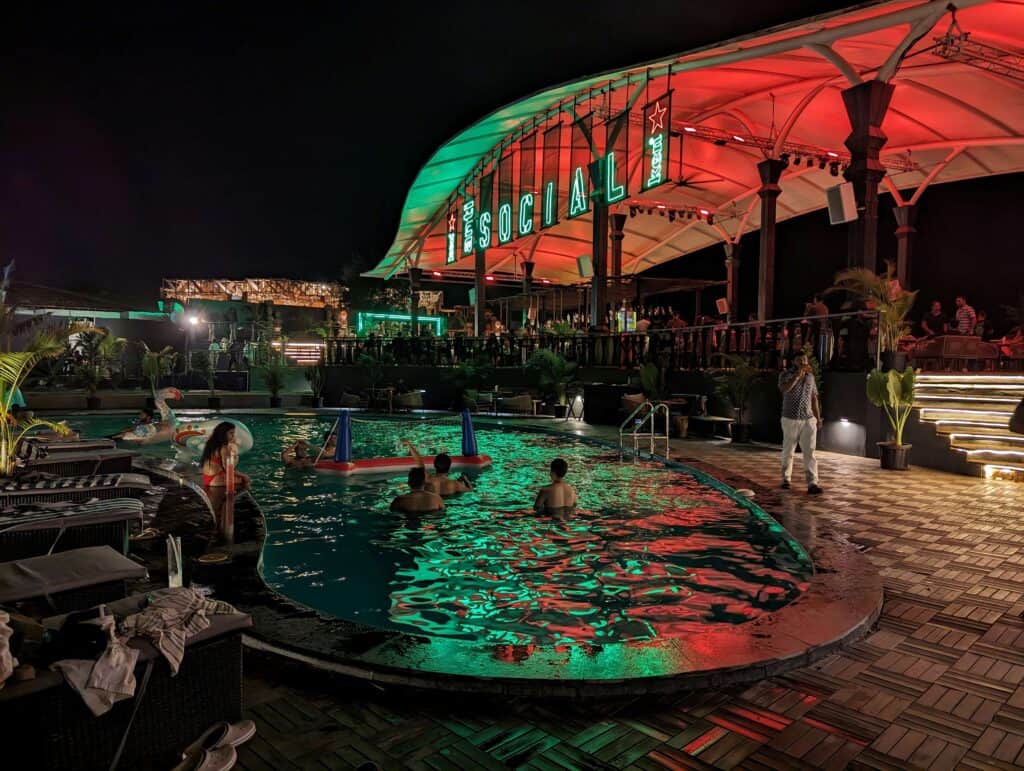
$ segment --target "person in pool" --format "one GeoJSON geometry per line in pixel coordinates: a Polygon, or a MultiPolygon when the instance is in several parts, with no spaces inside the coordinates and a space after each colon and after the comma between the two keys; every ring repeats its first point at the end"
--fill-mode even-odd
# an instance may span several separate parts
{"type": "MultiPolygon", "coordinates": [[[[436,493],[442,497],[448,497],[466,492],[473,489],[468,479],[463,475],[457,479],[451,479],[449,475],[452,464],[452,458],[447,453],[440,453],[435,456],[433,465],[435,473],[426,479],[425,490],[436,493]]],[[[411,441],[406,440],[402,443],[409,449],[419,468],[424,468],[424,462],[421,455],[411,441]]]]}
{"type": "Polygon", "coordinates": [[[309,452],[309,445],[307,441],[303,439],[299,439],[290,447],[281,453],[281,459],[284,465],[288,468],[308,468],[313,466],[315,462],[314,458],[309,452]]]}
{"type": "Polygon", "coordinates": [[[396,496],[393,500],[390,507],[391,511],[412,514],[428,512],[443,511],[445,507],[443,500],[438,494],[425,489],[426,477],[425,469],[420,465],[411,469],[408,474],[408,483],[410,492],[396,496]]]}
{"type": "MultiPolygon", "coordinates": [[[[227,486],[227,475],[226,470],[229,464],[237,463],[237,449],[234,442],[235,438],[235,427],[233,423],[224,420],[216,426],[205,446],[200,460],[203,485],[209,488],[227,486]]],[[[235,488],[240,491],[249,488],[251,481],[249,477],[235,468],[235,488]]]]}
{"type": "Polygon", "coordinates": [[[155,415],[152,408],[144,407],[139,413],[132,425],[111,436],[115,440],[122,439],[126,436],[133,434],[144,436],[156,431],[155,420],[155,415]]]}
{"type": "Polygon", "coordinates": [[[576,508],[577,502],[577,495],[573,486],[564,481],[568,471],[568,464],[564,459],[556,458],[550,463],[550,473],[551,483],[541,488],[536,497],[534,504],[534,510],[539,513],[555,514],[570,512],[576,508]]]}

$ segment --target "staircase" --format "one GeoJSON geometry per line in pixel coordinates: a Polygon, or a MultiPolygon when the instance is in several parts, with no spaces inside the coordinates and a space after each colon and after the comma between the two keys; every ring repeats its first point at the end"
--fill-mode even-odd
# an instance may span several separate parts
{"type": "Polygon", "coordinates": [[[1024,395],[1024,375],[938,373],[918,375],[915,402],[920,422],[932,424],[939,436],[947,438],[951,451],[962,453],[968,464],[978,464],[985,477],[1024,481],[1024,435],[1012,433],[1008,427],[1010,417],[1024,395]]]}

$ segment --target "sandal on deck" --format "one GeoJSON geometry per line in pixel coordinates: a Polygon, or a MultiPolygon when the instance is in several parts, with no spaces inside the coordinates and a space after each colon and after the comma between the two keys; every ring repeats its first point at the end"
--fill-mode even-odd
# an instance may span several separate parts
{"type": "Polygon", "coordinates": [[[256,734],[256,728],[254,722],[250,720],[241,720],[232,724],[223,721],[214,724],[196,740],[184,750],[182,755],[183,759],[200,755],[204,750],[213,751],[227,746],[236,747],[251,739],[256,734]]]}
{"type": "Polygon", "coordinates": [[[175,767],[174,771],[227,771],[235,766],[237,759],[237,753],[234,746],[229,744],[215,749],[203,750],[196,756],[188,756],[182,763],[175,767]]]}

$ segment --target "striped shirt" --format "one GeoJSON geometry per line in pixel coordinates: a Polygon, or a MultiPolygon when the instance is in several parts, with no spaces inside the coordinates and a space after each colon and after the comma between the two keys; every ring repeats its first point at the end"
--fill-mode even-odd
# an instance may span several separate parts
{"type": "Polygon", "coordinates": [[[956,318],[957,332],[961,335],[974,335],[977,321],[976,312],[970,305],[966,303],[957,309],[956,318]]]}

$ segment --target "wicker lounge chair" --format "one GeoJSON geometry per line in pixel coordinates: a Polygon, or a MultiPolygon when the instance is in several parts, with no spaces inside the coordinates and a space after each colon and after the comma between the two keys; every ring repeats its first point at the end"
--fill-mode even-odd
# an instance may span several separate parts
{"type": "Polygon", "coordinates": [[[149,479],[144,475],[132,473],[124,473],[51,479],[35,482],[22,482],[14,481],[0,484],[0,509],[14,506],[59,501],[85,502],[94,499],[108,500],[115,498],[139,498],[143,493],[152,489],[149,479]]]}
{"type": "Polygon", "coordinates": [[[407,393],[396,394],[394,398],[394,408],[397,410],[407,410],[422,409],[424,405],[422,391],[415,390],[407,393]]]}
{"type": "Polygon", "coordinates": [[[74,453],[117,449],[116,441],[109,439],[55,439],[32,436],[25,438],[19,448],[19,456],[28,457],[35,455],[53,455],[59,453],[74,452],[74,453]]]}
{"type": "MultiPolygon", "coordinates": [[[[74,691],[63,683],[61,675],[38,667],[35,680],[8,684],[0,692],[0,722],[8,736],[18,737],[18,745],[31,753],[32,769],[108,769],[125,732],[134,709],[138,708],[128,735],[118,769],[168,768],[180,761],[180,751],[215,721],[235,721],[242,716],[242,631],[253,623],[247,614],[213,615],[210,626],[188,640],[184,660],[178,674],[172,677],[167,663],[147,641],[135,638],[128,643],[141,651],[135,674],[139,685],[152,661],[152,670],[145,692],[115,704],[111,711],[99,718],[94,717],[74,691]]],[[[121,618],[142,608],[143,594],[107,604],[108,611],[121,618]]],[[[44,620],[45,627],[60,629],[62,616],[44,620]]]]}
{"type": "Polygon", "coordinates": [[[25,460],[25,470],[53,474],[57,476],[80,476],[100,474],[129,473],[132,468],[132,461],[135,456],[135,452],[114,449],[96,451],[47,453],[43,456],[25,460]]]}
{"type": "Polygon", "coordinates": [[[142,522],[143,504],[139,499],[122,498],[83,504],[51,504],[52,507],[0,514],[0,562],[90,546],[108,546],[124,554],[128,553],[129,535],[132,526],[142,522]]]}
{"type": "Polygon", "coordinates": [[[55,612],[68,612],[100,603],[125,598],[127,581],[145,578],[147,573],[145,568],[107,546],[97,546],[0,563],[0,604],[10,604],[41,598],[46,599],[55,612]]]}

